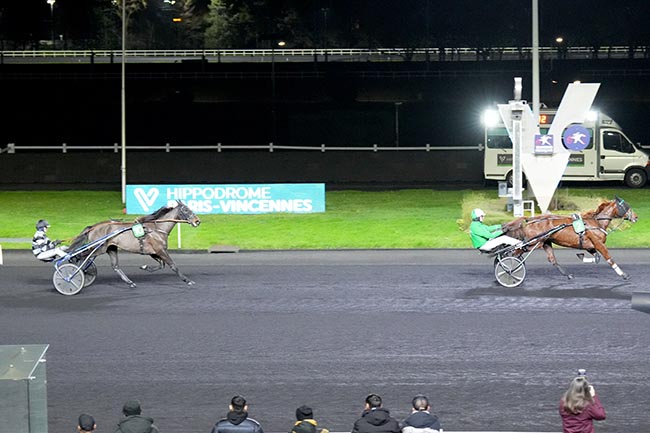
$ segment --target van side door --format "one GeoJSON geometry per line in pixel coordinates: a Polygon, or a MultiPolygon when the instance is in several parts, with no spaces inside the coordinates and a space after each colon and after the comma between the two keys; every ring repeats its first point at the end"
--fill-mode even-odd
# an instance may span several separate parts
{"type": "Polygon", "coordinates": [[[602,128],[600,132],[600,178],[605,179],[621,180],[626,168],[633,162],[635,150],[634,146],[628,138],[619,130],[602,128]]]}

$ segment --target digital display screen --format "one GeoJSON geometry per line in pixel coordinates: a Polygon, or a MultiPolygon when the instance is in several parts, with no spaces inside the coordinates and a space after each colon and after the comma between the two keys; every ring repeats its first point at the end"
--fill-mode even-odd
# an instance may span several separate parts
{"type": "Polygon", "coordinates": [[[539,123],[540,125],[545,124],[551,124],[554,118],[554,114],[540,114],[539,119],[539,123]]]}

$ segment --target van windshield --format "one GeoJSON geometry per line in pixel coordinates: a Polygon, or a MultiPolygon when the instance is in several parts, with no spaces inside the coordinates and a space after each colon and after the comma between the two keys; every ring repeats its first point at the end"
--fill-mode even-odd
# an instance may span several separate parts
{"type": "Polygon", "coordinates": [[[487,141],[487,148],[498,149],[512,149],[512,143],[508,135],[507,129],[504,126],[499,128],[491,128],[488,130],[487,141]]]}
{"type": "Polygon", "coordinates": [[[623,135],[617,131],[603,131],[603,149],[608,150],[624,153],[630,154],[635,152],[635,146],[623,135]]]}

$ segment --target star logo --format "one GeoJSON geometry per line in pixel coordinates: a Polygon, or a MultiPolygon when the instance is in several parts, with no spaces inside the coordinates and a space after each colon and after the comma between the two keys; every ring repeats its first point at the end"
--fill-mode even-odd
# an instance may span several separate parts
{"type": "Polygon", "coordinates": [[[540,135],[538,133],[535,137],[535,154],[553,154],[553,135],[548,134],[544,134],[540,135]]]}
{"type": "Polygon", "coordinates": [[[591,134],[589,130],[580,125],[570,125],[564,132],[563,137],[564,145],[567,149],[571,150],[580,151],[586,148],[589,144],[591,140],[591,134]]]}

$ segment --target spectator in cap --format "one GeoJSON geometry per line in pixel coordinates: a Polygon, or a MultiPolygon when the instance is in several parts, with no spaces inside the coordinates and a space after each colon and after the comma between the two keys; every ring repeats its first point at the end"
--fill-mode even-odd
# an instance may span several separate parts
{"type": "Polygon", "coordinates": [[[79,416],[77,430],[81,433],[90,433],[94,431],[96,427],[96,423],[94,419],[91,415],[83,413],[79,416]]]}
{"type": "Polygon", "coordinates": [[[137,400],[129,400],[124,404],[122,412],[124,416],[119,423],[115,433],[157,433],[159,432],[156,426],[155,426],[152,418],[143,416],[141,414],[141,403],[137,400]]]}
{"type": "Polygon", "coordinates": [[[369,394],[365,400],[365,407],[360,418],[354,423],[352,433],[402,433],[397,421],[390,414],[388,410],[382,407],[382,400],[380,396],[376,394],[369,394]]]}
{"type": "Polygon", "coordinates": [[[442,430],[438,418],[430,413],[430,406],[428,398],[423,395],[416,395],[412,401],[412,413],[400,423],[402,433],[437,433],[442,430]]]}
{"type": "Polygon", "coordinates": [[[219,420],[214,426],[211,433],[263,433],[263,430],[259,422],[253,419],[248,417],[248,406],[246,400],[243,396],[237,395],[232,398],[229,407],[229,411],[224,419],[219,420]]]}
{"type": "Polygon", "coordinates": [[[329,430],[324,428],[318,428],[318,423],[313,417],[313,412],[311,407],[303,405],[296,409],[296,421],[290,433],[329,433],[329,430]]]}

